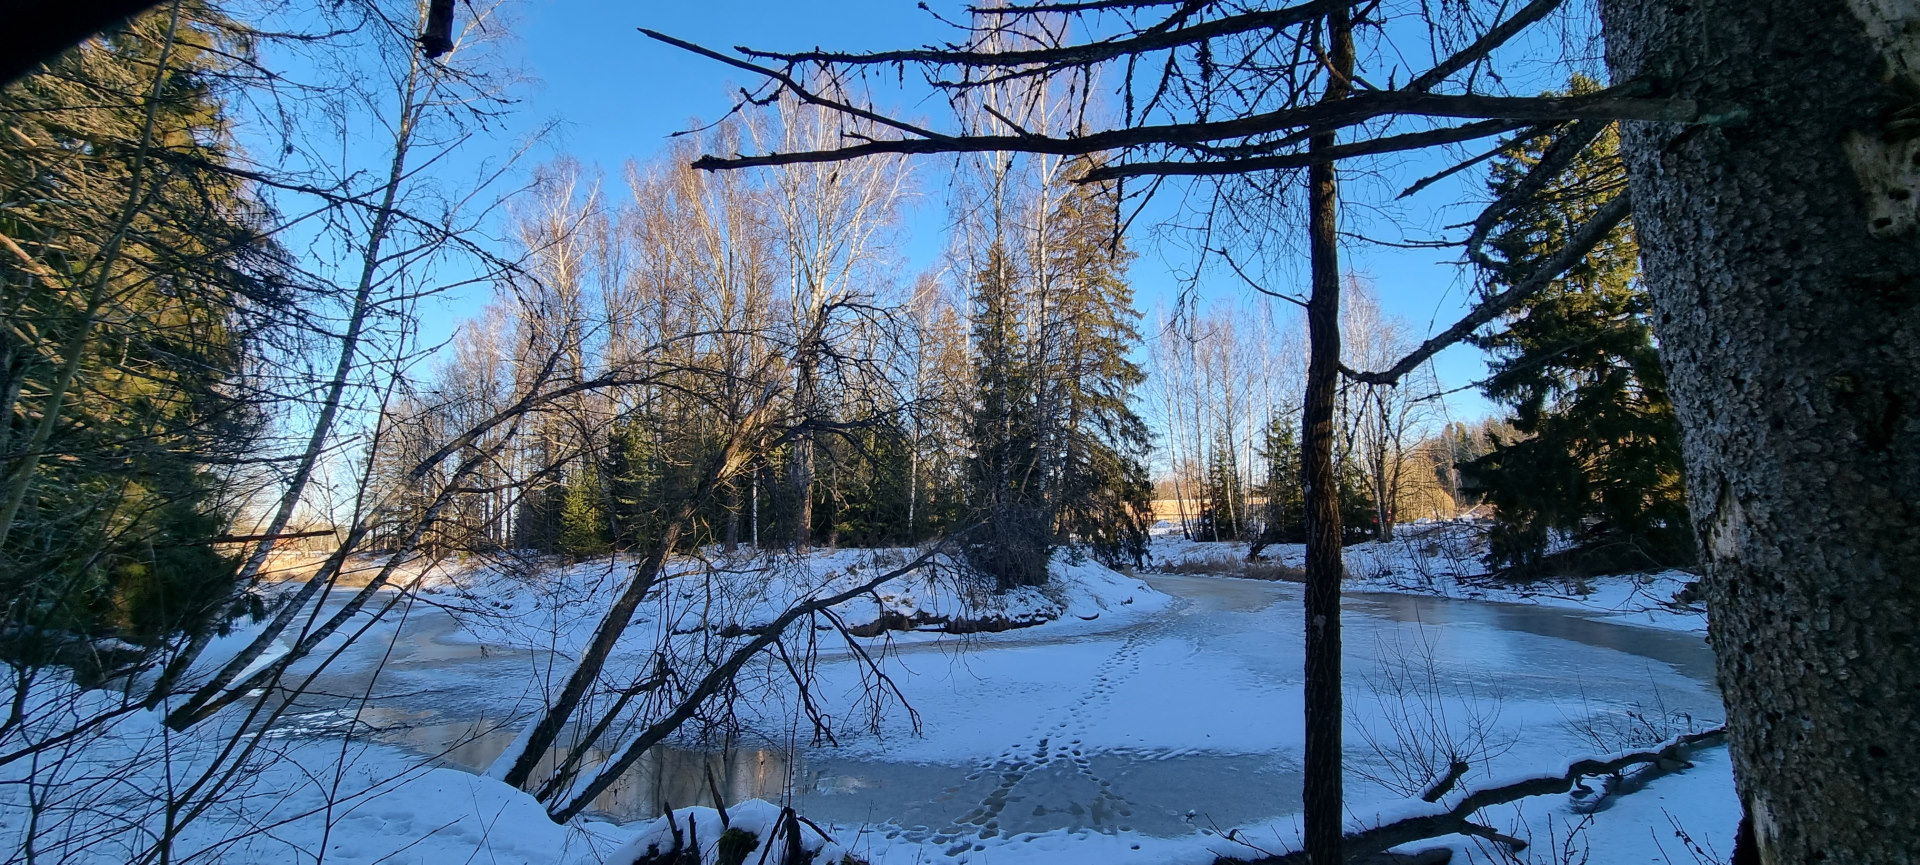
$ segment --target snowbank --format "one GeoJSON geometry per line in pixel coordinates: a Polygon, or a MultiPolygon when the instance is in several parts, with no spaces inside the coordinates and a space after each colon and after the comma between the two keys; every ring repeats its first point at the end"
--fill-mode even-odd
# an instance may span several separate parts
{"type": "Polygon", "coordinates": [[[19,758],[0,766],[0,844],[27,857],[78,865],[149,861],[145,855],[171,830],[172,861],[387,863],[401,865],[475,861],[531,863],[597,863],[633,833],[605,823],[552,824],[534,798],[506,785],[459,771],[432,767],[417,756],[350,738],[317,741],[276,731],[261,736],[207,724],[179,734],[163,727],[163,710],[145,710],[110,691],[86,690],[49,679],[30,687],[24,723],[0,734],[0,747],[19,758]],[[169,812],[170,798],[186,807],[169,812]]]}
{"type": "MultiPolygon", "coordinates": [[[[1423,595],[1553,607],[1580,612],[1604,621],[1655,629],[1705,633],[1706,613],[1690,589],[1697,576],[1678,570],[1537,582],[1522,584],[1492,579],[1481,561],[1485,553],[1484,526],[1468,521],[1424,521],[1397,527],[1394,541],[1368,541],[1345,548],[1347,591],[1423,595]]],[[[1248,545],[1240,542],[1195,542],[1180,537],[1176,530],[1156,535],[1152,548],[1156,567],[1241,575],[1248,545]]],[[[1304,544],[1275,544],[1264,549],[1261,560],[1292,568],[1305,566],[1304,544]]]]}
{"type": "MultiPolygon", "coordinates": [[[[977,572],[939,554],[924,567],[886,582],[869,593],[838,603],[829,609],[855,636],[872,637],[891,631],[895,640],[921,635],[996,632],[1062,622],[1101,620],[1114,627],[1166,608],[1170,597],[1073,551],[1057,552],[1048,585],[998,593],[977,572]]],[[[637,646],[656,645],[667,636],[713,635],[732,637],[758,632],[787,611],[812,600],[846,592],[914,560],[920,551],[908,549],[819,551],[807,556],[728,557],[710,550],[706,556],[678,558],[668,566],[668,576],[636,612],[625,639],[637,646]]],[[[453,613],[472,640],[483,644],[579,653],[623,587],[635,561],[625,557],[609,557],[570,565],[538,560],[477,561],[437,570],[422,587],[422,598],[453,613]]]]}
{"type": "Polygon", "coordinates": [[[855,860],[849,850],[800,817],[789,818],[786,809],[764,800],[753,799],[730,806],[724,815],[717,809],[706,807],[679,808],[651,822],[638,825],[637,837],[605,859],[608,865],[629,865],[673,862],[677,865],[721,863],[723,851],[738,857],[743,850],[747,858],[733,860],[782,862],[781,854],[768,855],[768,847],[782,852],[788,849],[788,833],[798,831],[801,849],[820,865],[834,865],[855,860]],[[697,859],[684,858],[687,851],[697,852],[697,859]],[[681,857],[668,858],[677,851],[681,857]]]}

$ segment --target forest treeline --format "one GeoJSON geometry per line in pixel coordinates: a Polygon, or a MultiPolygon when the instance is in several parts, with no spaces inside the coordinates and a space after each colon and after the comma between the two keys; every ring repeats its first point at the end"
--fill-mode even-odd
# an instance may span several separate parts
{"type": "MultiPolygon", "coordinates": [[[[1127,400],[1146,376],[1128,357],[1139,337],[1110,187],[1072,182],[1072,165],[1000,166],[983,173],[943,271],[897,285],[890,250],[910,180],[895,163],[745,175],[711,175],[688,168],[691,146],[628,167],[614,184],[569,161],[550,165],[511,218],[524,267],[455,341],[452,356],[385,410],[372,471],[373,486],[396,490],[375,538],[391,543],[439,507],[424,547],[446,551],[521,550],[584,557],[656,546],[676,503],[693,503],[673,547],[907,546],[958,532],[978,565],[1008,586],[1041,583],[1052,548],[1075,541],[1112,560],[1144,550],[1151,488],[1145,475],[1149,433],[1127,400]],[[479,460],[412,474],[419,461],[483,418],[507,413],[537,379],[573,390],[461,444],[479,460]]],[[[728,128],[722,135],[805,137],[809,114],[792,106],[776,127],[728,128]]]]}
{"type": "MultiPolygon", "coordinates": [[[[215,9],[189,6],[182,15],[151,14],[5,90],[5,217],[5,474],[0,529],[13,631],[119,637],[150,648],[261,609],[254,583],[267,553],[304,527],[337,527],[335,552],[603,554],[918,544],[951,535],[1001,587],[1042,583],[1053,549],[1079,543],[1111,562],[1140,562],[1156,518],[1194,539],[1264,545],[1305,539],[1300,470],[1301,323],[1272,302],[1138,314],[1114,184],[1078,182],[1097,162],[1044,156],[969,156],[947,196],[947,251],[936,270],[903,279],[895,252],[915,183],[900,159],[733,174],[691,170],[692,141],[610,177],[564,158],[547,164],[504,210],[510,249],[427,291],[424,278],[463,237],[410,216],[407,164],[438,84],[415,68],[393,81],[401,123],[386,181],[351,200],[332,192],[335,262],[304,266],[277,238],[289,176],[271,177],[233,141],[226,112],[242,50],[215,9]],[[421,296],[459,285],[487,285],[494,298],[436,354],[407,337],[421,296]]],[[[1524,574],[1684,563],[1691,553],[1674,430],[1625,226],[1584,264],[1477,341],[1497,358],[1484,392],[1513,413],[1503,420],[1451,419],[1429,371],[1390,386],[1348,384],[1339,395],[1336,464],[1348,541],[1392,537],[1394,524],[1493,505],[1492,564],[1524,574]]],[[[1608,137],[1548,196],[1494,226],[1485,285],[1492,292],[1618,190],[1620,168],[1608,137]]],[[[1350,368],[1377,368],[1408,352],[1414,336],[1351,277],[1343,340],[1350,368]]],[[[715,128],[701,145],[799,148],[838,132],[817,110],[798,105],[715,128]]],[[[1496,159],[1491,192],[1500,195],[1550,143],[1496,159]]]]}
{"type": "MultiPolygon", "coordinates": [[[[1274,307],[1222,304],[1160,325],[1152,346],[1151,406],[1161,421],[1165,470],[1155,486],[1167,518],[1194,541],[1248,541],[1255,556],[1269,543],[1304,543],[1305,515],[1300,479],[1300,383],[1304,376],[1303,331],[1297,317],[1278,315],[1274,307]]],[[[1422,519],[1453,518],[1478,502],[1461,490],[1456,466],[1487,453],[1506,427],[1495,419],[1451,420],[1430,369],[1398,387],[1350,386],[1339,395],[1335,456],[1346,540],[1391,539],[1394,524],[1422,519]]],[[[1357,367],[1401,354],[1412,344],[1406,324],[1380,310],[1366,281],[1353,277],[1348,284],[1351,300],[1342,324],[1351,363],[1357,367]]]]}

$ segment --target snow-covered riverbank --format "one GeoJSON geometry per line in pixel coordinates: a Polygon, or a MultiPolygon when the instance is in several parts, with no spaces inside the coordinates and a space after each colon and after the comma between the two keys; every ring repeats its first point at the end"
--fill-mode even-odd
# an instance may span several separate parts
{"type": "MultiPolygon", "coordinates": [[[[808,747],[795,695],[765,668],[733,712],[750,734],[737,741],[745,757],[721,767],[719,782],[745,819],[767,822],[768,808],[736,804],[754,797],[790,802],[856,856],[875,863],[1185,863],[1284,847],[1297,827],[1300,708],[1298,586],[1204,576],[1124,576],[1088,563],[1062,563],[1075,582],[993,607],[936,583],[899,585],[840,611],[848,622],[879,621],[887,611],[926,628],[858,639],[886,651],[884,666],[918,719],[898,707],[867,718],[859,713],[873,685],[853,659],[824,652],[814,672],[813,698],[845,725],[838,746],[808,747]],[[933,619],[983,614],[1052,616],[1044,624],[997,633],[946,634],[933,619]]],[[[372,624],[260,745],[229,799],[180,832],[180,858],[232,861],[607,863],[620,847],[669,831],[663,821],[550,823],[531,796],[450,766],[484,767],[599,617],[618,574],[591,562],[548,582],[499,570],[434,581],[402,622],[372,624]]],[[[1393,812],[1404,795],[1398,772],[1438,741],[1473,748],[1469,786],[1652,740],[1717,719],[1710,655],[1696,635],[1619,627],[1588,614],[1420,595],[1353,595],[1348,606],[1349,797],[1355,815],[1393,812]]],[[[1556,796],[1496,815],[1543,852],[1568,842],[1591,844],[1595,861],[1663,861],[1650,842],[1673,838],[1663,807],[1695,837],[1726,851],[1732,793],[1723,752],[1706,752],[1693,770],[1661,779],[1585,824],[1556,796]]],[[[117,779],[60,807],[126,814],[116,832],[151,831],[156,790],[178,789],[212,758],[209,731],[163,736],[154,714],[134,709],[55,772],[42,771],[41,802],[89,777],[117,779]]],[[[722,601],[669,592],[650,599],[635,631],[722,640],[729,627],[747,631],[808,591],[871,573],[899,555],[840,552],[761,593],[723,583],[722,601]]],[[[707,788],[698,762],[690,772],[661,762],[617,792],[629,802],[687,804],[707,788]]],[[[21,798],[33,766],[8,766],[0,828],[18,834],[31,810],[21,798]]],[[[102,840],[69,861],[125,861],[102,840]]],[[[1500,861],[1462,837],[1452,841],[1474,861],[1500,861]]],[[[1675,864],[1693,861],[1672,840],[1666,846],[1675,864]]]]}
{"type": "MultiPolygon", "coordinates": [[[[944,634],[971,634],[1102,620],[1102,627],[1118,627],[1164,610],[1172,599],[1137,580],[1120,574],[1072,550],[1056,553],[1048,584],[995,593],[992,583],[945,555],[936,555],[924,566],[829,608],[835,617],[856,635],[875,636],[885,632],[896,641],[925,642],[944,634]]],[[[847,550],[798,555],[729,557],[715,550],[669,563],[665,581],[638,607],[625,640],[634,645],[658,643],[666,632],[681,635],[754,633],[799,604],[839,594],[913,562],[920,551],[907,549],[847,550]]],[[[441,565],[422,581],[421,598],[453,614],[471,641],[484,645],[549,650],[573,656],[585,645],[604,613],[624,587],[635,562],[624,556],[573,563],[498,557],[441,565]]]]}
{"type": "MultiPolygon", "coordinates": [[[[1470,522],[1424,522],[1399,526],[1393,541],[1368,541],[1345,548],[1348,592],[1406,594],[1544,606],[1579,612],[1602,620],[1639,627],[1700,633],[1706,631],[1706,611],[1692,589],[1697,576],[1680,570],[1513,583],[1490,577],[1484,564],[1484,527],[1470,522]]],[[[1154,536],[1152,567],[1181,573],[1208,572],[1233,575],[1253,573],[1266,577],[1284,573],[1273,567],[1297,569],[1305,564],[1304,544],[1275,544],[1263,549],[1260,564],[1250,571],[1245,564],[1249,544],[1242,542],[1196,542],[1181,538],[1177,531],[1162,530],[1154,536]]]]}

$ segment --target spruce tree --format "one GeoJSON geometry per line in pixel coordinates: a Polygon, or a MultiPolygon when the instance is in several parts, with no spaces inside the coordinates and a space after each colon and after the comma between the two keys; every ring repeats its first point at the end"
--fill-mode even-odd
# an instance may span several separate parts
{"type": "Polygon", "coordinates": [[[1073,183],[1084,165],[1070,171],[1048,211],[1025,272],[1018,270],[1004,243],[996,241],[984,253],[971,287],[975,395],[971,420],[973,509],[984,521],[972,558],[1004,588],[1043,583],[1053,547],[1062,540],[1078,541],[1109,562],[1145,556],[1153,490],[1144,464],[1150,440],[1147,426],[1130,408],[1129,398],[1146,376],[1127,356],[1140,339],[1125,270],[1133,255],[1114,232],[1117,201],[1111,186],[1073,183]]]}
{"type": "Polygon", "coordinates": [[[1380,536],[1379,516],[1380,512],[1374,497],[1373,486],[1362,464],[1350,453],[1342,454],[1336,466],[1336,476],[1338,484],[1338,503],[1341,513],[1343,543],[1348,545],[1374,539],[1380,536]]]}
{"type": "MultiPolygon", "coordinates": [[[[1049,271],[1048,332],[1042,376],[1054,475],[1045,486],[1059,533],[1088,544],[1098,556],[1110,562],[1144,556],[1150,522],[1152,490],[1145,463],[1150,437],[1146,424],[1132,409],[1128,399],[1145,381],[1146,375],[1128,356],[1140,340],[1127,266],[1134,256],[1117,233],[1117,192],[1111,184],[1080,184],[1068,179],[1049,220],[1048,259],[1041,264],[1049,271]]],[[[1076,177],[1092,166],[1083,163],[1071,171],[1076,177]]]]}
{"type": "Polygon", "coordinates": [[[974,510],[984,522],[970,550],[975,565],[996,579],[1001,590],[1044,583],[1053,538],[1040,487],[1040,426],[1013,266],[1003,244],[991,244],[975,277],[971,300],[974,308],[975,378],[978,395],[972,419],[974,510]]]}
{"type": "Polygon", "coordinates": [[[564,486],[559,516],[559,529],[556,545],[559,552],[572,557],[583,558],[606,554],[612,550],[608,518],[604,505],[604,494],[597,467],[590,465],[583,465],[564,486]]]}
{"type": "MultiPolygon", "coordinates": [[[[1498,329],[1473,339],[1493,354],[1492,375],[1482,388],[1490,399],[1510,406],[1515,435],[1498,441],[1492,451],[1461,466],[1464,493],[1484,496],[1496,507],[1498,523],[1490,539],[1489,563],[1511,569],[1517,575],[1539,573],[1550,565],[1549,552],[1557,532],[1577,541],[1576,550],[1561,563],[1582,572],[1685,564],[1694,550],[1683,485],[1679,432],[1651,329],[1649,298],[1637,275],[1638,251],[1630,224],[1623,223],[1573,269],[1529,300],[1498,329]]],[[[1498,292],[1563,246],[1568,235],[1626,188],[1615,132],[1610,130],[1588,147],[1561,179],[1497,226],[1489,244],[1500,267],[1489,274],[1485,292],[1498,292]]],[[[1496,196],[1508,192],[1553,142],[1544,136],[1494,165],[1492,185],[1496,196]]],[[[1571,89],[1577,94],[1599,89],[1596,81],[1576,77],[1571,89]]]]}
{"type": "Polygon", "coordinates": [[[1269,418],[1259,452],[1267,462],[1267,473],[1259,492],[1264,498],[1263,527],[1251,546],[1248,557],[1256,559],[1266,545],[1274,543],[1304,543],[1306,538],[1304,499],[1301,479],[1300,450],[1296,434],[1298,419],[1292,416],[1278,413],[1269,418]]]}
{"type": "Polygon", "coordinates": [[[1205,482],[1205,495],[1208,505],[1201,515],[1200,535],[1203,539],[1211,541],[1237,541],[1241,539],[1244,527],[1243,520],[1246,506],[1235,451],[1230,442],[1223,437],[1217,437],[1209,458],[1205,482]]]}
{"type": "Polygon", "coordinates": [[[102,40],[81,45],[0,94],[0,363],[0,593],[11,627],[120,637],[153,645],[173,634],[221,625],[235,604],[237,563],[214,542],[228,531],[237,503],[219,466],[245,462],[264,422],[262,410],[247,398],[247,374],[264,330],[287,305],[289,265],[264,232],[271,213],[246,185],[224,169],[236,159],[216,83],[221,64],[244,55],[245,46],[221,43],[217,12],[188,6],[171,41],[166,14],[140,16],[102,40]]]}

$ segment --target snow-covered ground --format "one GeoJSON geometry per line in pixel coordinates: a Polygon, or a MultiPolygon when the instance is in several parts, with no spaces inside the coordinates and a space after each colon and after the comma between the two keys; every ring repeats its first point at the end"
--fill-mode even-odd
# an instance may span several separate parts
{"type": "MultiPolygon", "coordinates": [[[[598,804],[603,815],[556,827],[531,797],[473,773],[490,762],[599,619],[623,572],[619,562],[590,562],[543,575],[478,563],[437,573],[401,621],[371,624],[276,727],[240,740],[256,747],[220,804],[179,831],[176,861],[618,863],[692,824],[704,848],[718,843],[716,811],[685,808],[718,782],[737,825],[765,835],[780,811],[753,798],[788,802],[834,840],[803,830],[809,848],[879,863],[1180,863],[1284,849],[1298,831],[1300,729],[1299,586],[1204,576],[1126,575],[1063,556],[1048,588],[995,597],[937,570],[840,605],[845,623],[908,622],[913,629],[862,638],[914,711],[873,703],[869,669],[842,652],[823,650],[813,672],[813,696],[840,725],[838,746],[811,745],[796,697],[769,663],[746,673],[755,684],[733,709],[743,728],[726,758],[667,748],[598,804]],[[956,619],[1039,624],[996,633],[944,634],[956,619]],[[672,819],[610,820],[607,815],[648,813],[662,800],[681,807],[672,819]]],[[[1356,823],[1401,810],[1422,764],[1451,749],[1469,756],[1468,788],[1715,724],[1719,713],[1705,643],[1682,627],[1622,628],[1641,613],[1601,602],[1481,591],[1467,574],[1428,580],[1447,556],[1352,548],[1348,563],[1369,593],[1348,598],[1349,804],[1356,823]],[[1377,574],[1356,566],[1357,555],[1386,563],[1377,574]]],[[[219,728],[166,735],[155,714],[133,707],[56,759],[0,764],[0,831],[16,839],[37,819],[40,861],[117,862],[166,826],[165,791],[188,789],[197,768],[218,764],[219,728]],[[62,821],[91,835],[48,830],[62,821]]],[[[1670,824],[1724,854],[1736,818],[1725,751],[1703,751],[1696,764],[1585,818],[1561,795],[1488,812],[1495,829],[1535,840],[1521,861],[1557,862],[1556,849],[1590,847],[1593,861],[1694,863],[1670,824]]],[[[905,560],[905,551],[844,551],[781,564],[773,581],[747,563],[714,561],[720,580],[692,580],[649,598],[635,621],[633,650],[659,638],[701,640],[762,625],[798,599],[856,584],[905,560]]],[[[42,687],[77,710],[114,710],[114,694],[42,687]]],[[[1159,542],[1156,563],[1231,554],[1230,549],[1159,542]]],[[[1451,838],[1468,862],[1507,862],[1480,841],[1451,838]]],[[[0,735],[9,752],[29,730],[0,735]]],[[[233,730],[239,707],[218,727],[233,730]]]]}
{"type": "MultiPolygon", "coordinates": [[[[1484,526],[1467,521],[1426,521],[1398,526],[1394,541],[1367,541],[1346,548],[1347,591],[1425,595],[1544,606],[1580,612],[1603,620],[1641,627],[1705,633],[1706,610],[1689,589],[1698,576],[1679,570],[1570,579],[1553,579],[1521,584],[1490,578],[1481,559],[1485,555],[1484,526]]],[[[1186,570],[1197,568],[1224,573],[1242,572],[1249,544],[1242,542],[1196,542],[1181,538],[1176,529],[1163,527],[1154,533],[1153,567],[1186,570]]],[[[1274,544],[1263,550],[1261,561],[1296,569],[1304,566],[1304,544],[1274,544]]]]}
{"type": "MultiPolygon", "coordinates": [[[[1056,554],[1048,585],[995,593],[992,583],[944,555],[935,555],[926,565],[830,608],[854,632],[892,630],[894,641],[925,642],[944,634],[1021,629],[1053,623],[1102,620],[1110,627],[1161,611],[1172,600],[1140,582],[1067,550],[1056,554]]],[[[716,550],[670,563],[664,584],[649,595],[629,625],[626,642],[652,647],[667,630],[680,635],[755,632],[801,602],[838,595],[913,562],[920,551],[901,549],[819,551],[806,557],[726,557],[716,550]]],[[[453,614],[472,643],[577,653],[585,646],[636,562],[624,557],[609,557],[572,564],[495,558],[443,565],[431,571],[421,585],[421,598],[453,614]]]]}

